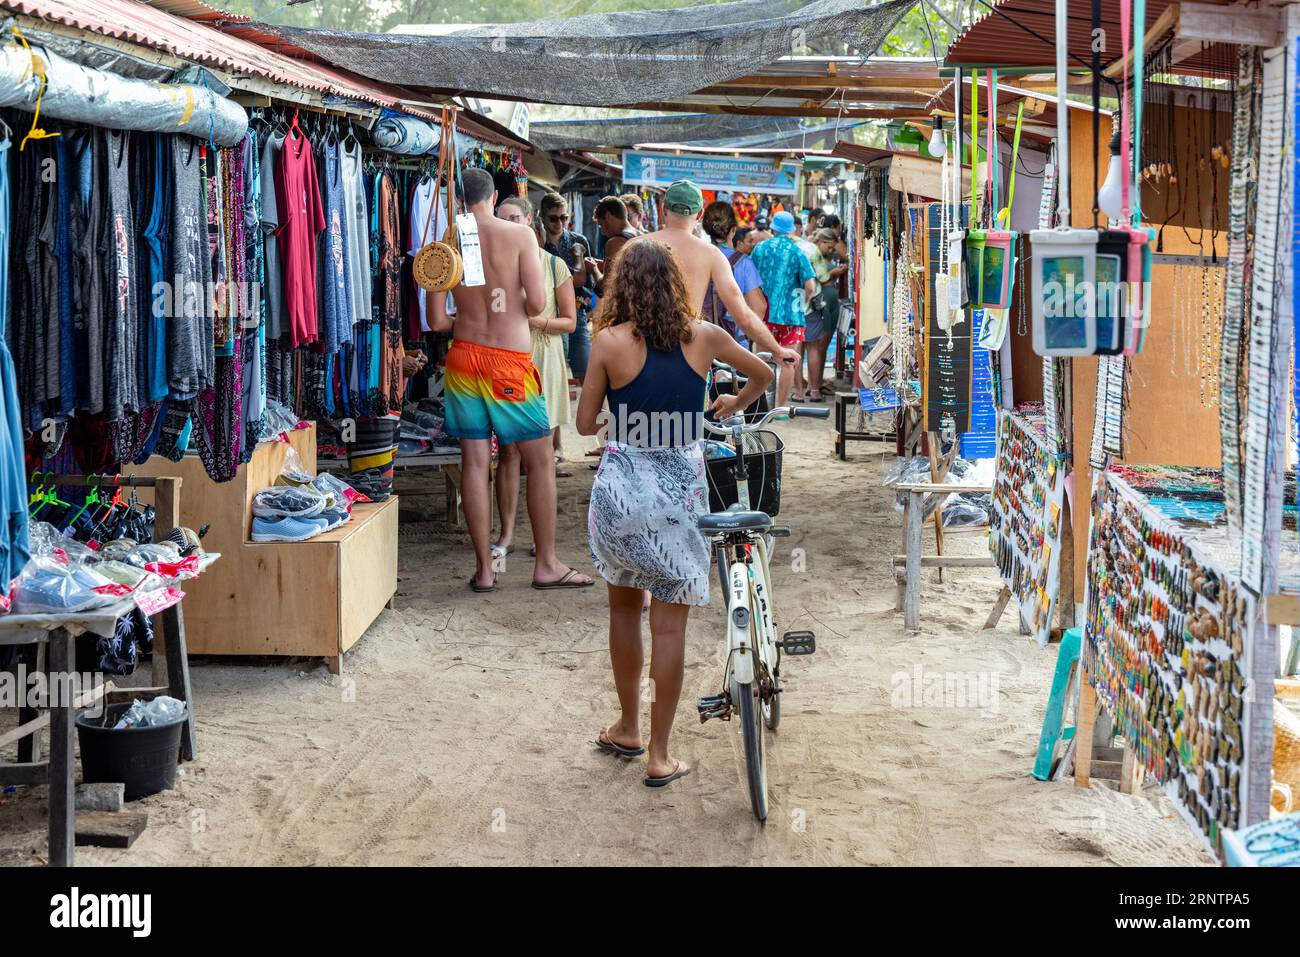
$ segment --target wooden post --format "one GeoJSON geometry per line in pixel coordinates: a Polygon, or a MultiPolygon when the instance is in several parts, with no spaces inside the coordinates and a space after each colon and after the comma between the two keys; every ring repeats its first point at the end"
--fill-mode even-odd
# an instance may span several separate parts
{"type": "Polygon", "coordinates": [[[1089,787],[1097,702],[1095,690],[1091,684],[1088,674],[1081,660],[1078,672],[1079,694],[1076,708],[1075,753],[1075,763],[1074,776],[1076,787],[1089,787]]]}
{"type": "Polygon", "coordinates": [[[996,627],[1011,597],[1011,589],[1004,585],[1001,589],[989,616],[984,625],[982,630],[990,630],[996,627]]]}
{"type": "Polygon", "coordinates": [[[447,465],[444,469],[444,474],[446,497],[446,513],[448,528],[455,530],[461,529],[460,510],[460,503],[461,499],[460,490],[461,474],[459,466],[447,465]]]}
{"type": "Polygon", "coordinates": [[[1132,794],[1140,792],[1145,775],[1145,769],[1132,746],[1126,742],[1123,748],[1123,754],[1119,788],[1121,793],[1132,794]]]}
{"type": "MultiPolygon", "coordinates": [[[[197,750],[192,698],[188,665],[188,653],[182,608],[178,603],[155,617],[155,639],[153,648],[152,671],[153,684],[159,686],[165,685],[170,696],[186,703],[186,718],[182,729],[181,754],[185,760],[194,760],[197,750]]],[[[174,528],[179,527],[181,522],[180,493],[183,481],[180,476],[158,476],[154,478],[155,541],[161,541],[174,528]]]]}
{"type": "Polygon", "coordinates": [[[905,507],[905,514],[907,570],[904,606],[905,628],[910,631],[920,630],[920,590],[923,498],[922,493],[912,490],[908,495],[905,507]]]}
{"type": "MultiPolygon", "coordinates": [[[[180,525],[180,487],[183,481],[179,477],[159,476],[154,479],[154,501],[155,513],[154,542],[163,541],[168,532],[180,525]]],[[[157,640],[165,631],[165,627],[160,627],[159,619],[155,616],[154,625],[155,641],[153,647],[151,669],[152,684],[159,685],[165,683],[168,672],[168,645],[166,640],[157,640]]]]}
{"type": "MultiPolygon", "coordinates": [[[[42,755],[40,734],[36,733],[19,740],[17,751],[17,763],[34,763],[40,761],[42,755]]],[[[44,641],[35,645],[35,669],[37,673],[46,674],[47,670],[47,645],[44,641]]],[[[38,717],[37,710],[32,708],[20,707],[18,715],[18,724],[22,725],[34,720],[38,717]]]]}
{"type": "Polygon", "coordinates": [[[166,658],[166,682],[170,696],[186,702],[186,717],[182,728],[181,751],[184,760],[194,760],[197,750],[195,726],[188,663],[188,653],[182,609],[179,603],[163,611],[161,615],[164,639],[169,652],[166,658]]]}
{"type": "Polygon", "coordinates": [[[51,866],[73,866],[75,850],[75,743],[74,706],[71,697],[71,676],[73,665],[73,638],[66,629],[59,628],[50,632],[48,658],[51,681],[47,686],[51,695],[59,695],[50,699],[50,752],[48,768],[49,793],[48,862],[51,866]]]}

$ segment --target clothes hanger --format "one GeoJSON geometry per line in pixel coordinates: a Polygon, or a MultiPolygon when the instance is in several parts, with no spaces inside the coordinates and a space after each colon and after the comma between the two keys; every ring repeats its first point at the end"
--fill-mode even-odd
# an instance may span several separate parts
{"type": "Polygon", "coordinates": [[[93,505],[99,504],[100,500],[100,486],[98,480],[103,477],[92,474],[86,480],[96,482],[90,488],[80,509],[67,519],[66,526],[73,526],[81,516],[93,505]]]}

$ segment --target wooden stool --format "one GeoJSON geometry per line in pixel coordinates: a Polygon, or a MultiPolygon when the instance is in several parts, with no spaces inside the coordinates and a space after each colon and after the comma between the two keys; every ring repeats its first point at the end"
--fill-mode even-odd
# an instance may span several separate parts
{"type": "Polygon", "coordinates": [[[896,490],[906,493],[904,512],[903,554],[895,555],[893,561],[897,589],[896,610],[904,613],[905,628],[910,631],[920,630],[920,576],[922,567],[996,567],[992,555],[970,556],[922,556],[922,531],[925,494],[934,494],[940,498],[934,513],[937,520],[941,513],[942,501],[952,494],[992,492],[990,486],[924,483],[906,483],[895,486],[896,490]]]}

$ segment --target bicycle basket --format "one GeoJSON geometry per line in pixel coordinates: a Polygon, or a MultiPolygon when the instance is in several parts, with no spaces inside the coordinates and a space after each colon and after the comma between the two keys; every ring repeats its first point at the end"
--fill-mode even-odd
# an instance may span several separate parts
{"type": "MultiPolygon", "coordinates": [[[[766,430],[744,434],[751,508],[775,517],[779,513],[782,458],[784,445],[776,433],[766,430]]],[[[710,512],[720,512],[737,503],[739,495],[733,470],[737,460],[733,455],[723,458],[709,459],[706,464],[710,512]]]]}

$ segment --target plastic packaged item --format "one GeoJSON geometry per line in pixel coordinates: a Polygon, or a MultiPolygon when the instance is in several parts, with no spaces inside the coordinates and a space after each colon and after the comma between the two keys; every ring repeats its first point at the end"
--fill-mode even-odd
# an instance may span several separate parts
{"type": "Polygon", "coordinates": [[[94,570],[112,582],[124,585],[134,591],[142,585],[154,579],[153,574],[142,567],[121,561],[113,560],[99,562],[94,566],[94,570]]]}
{"type": "Polygon", "coordinates": [[[1098,230],[1059,227],[1052,229],[1039,229],[1031,232],[1033,347],[1038,355],[1065,357],[1095,354],[1096,348],[1095,290],[1098,230]]]}
{"type": "Polygon", "coordinates": [[[311,483],[313,488],[328,496],[333,493],[336,502],[349,510],[354,503],[358,501],[366,502],[371,501],[368,497],[355,489],[345,481],[330,473],[322,472],[316,476],[311,483]]]}
{"type": "Polygon", "coordinates": [[[51,614],[74,613],[113,603],[118,597],[111,592],[120,587],[88,565],[64,563],[54,556],[32,558],[14,584],[14,612],[18,614],[51,614]]]}
{"type": "Polygon", "coordinates": [[[1130,308],[1130,287],[1128,281],[1129,255],[1129,235],[1125,230],[1102,230],[1099,235],[1095,270],[1096,280],[1096,352],[1100,355],[1120,354],[1132,339],[1131,333],[1133,318],[1130,308]]]}
{"type": "Polygon", "coordinates": [[[287,433],[293,431],[298,427],[300,419],[293,411],[283,404],[274,400],[267,402],[266,411],[261,430],[258,437],[260,441],[281,441],[287,433]]]}
{"type": "Polygon", "coordinates": [[[315,476],[304,467],[295,449],[291,445],[286,451],[285,458],[280,470],[277,484],[285,484],[297,486],[309,485],[315,476]]]}
{"type": "Polygon", "coordinates": [[[274,486],[261,490],[254,495],[252,505],[253,516],[272,519],[289,518],[306,518],[317,514],[325,508],[327,503],[325,495],[311,485],[304,486],[274,486]]]}
{"type": "Polygon", "coordinates": [[[132,564],[138,564],[142,567],[146,567],[152,563],[160,563],[171,564],[179,562],[181,558],[180,551],[174,544],[166,542],[148,543],[139,546],[133,556],[128,559],[132,564]]]}
{"type": "Polygon", "coordinates": [[[81,542],[65,537],[61,531],[51,524],[40,521],[29,522],[29,551],[32,558],[41,557],[54,558],[64,564],[80,565],[96,561],[98,557],[96,552],[81,542]]]}
{"type": "Polygon", "coordinates": [[[149,727],[169,724],[183,719],[186,715],[186,703],[172,697],[163,695],[149,700],[135,699],[132,704],[114,725],[115,729],[134,727],[149,727]]]}

